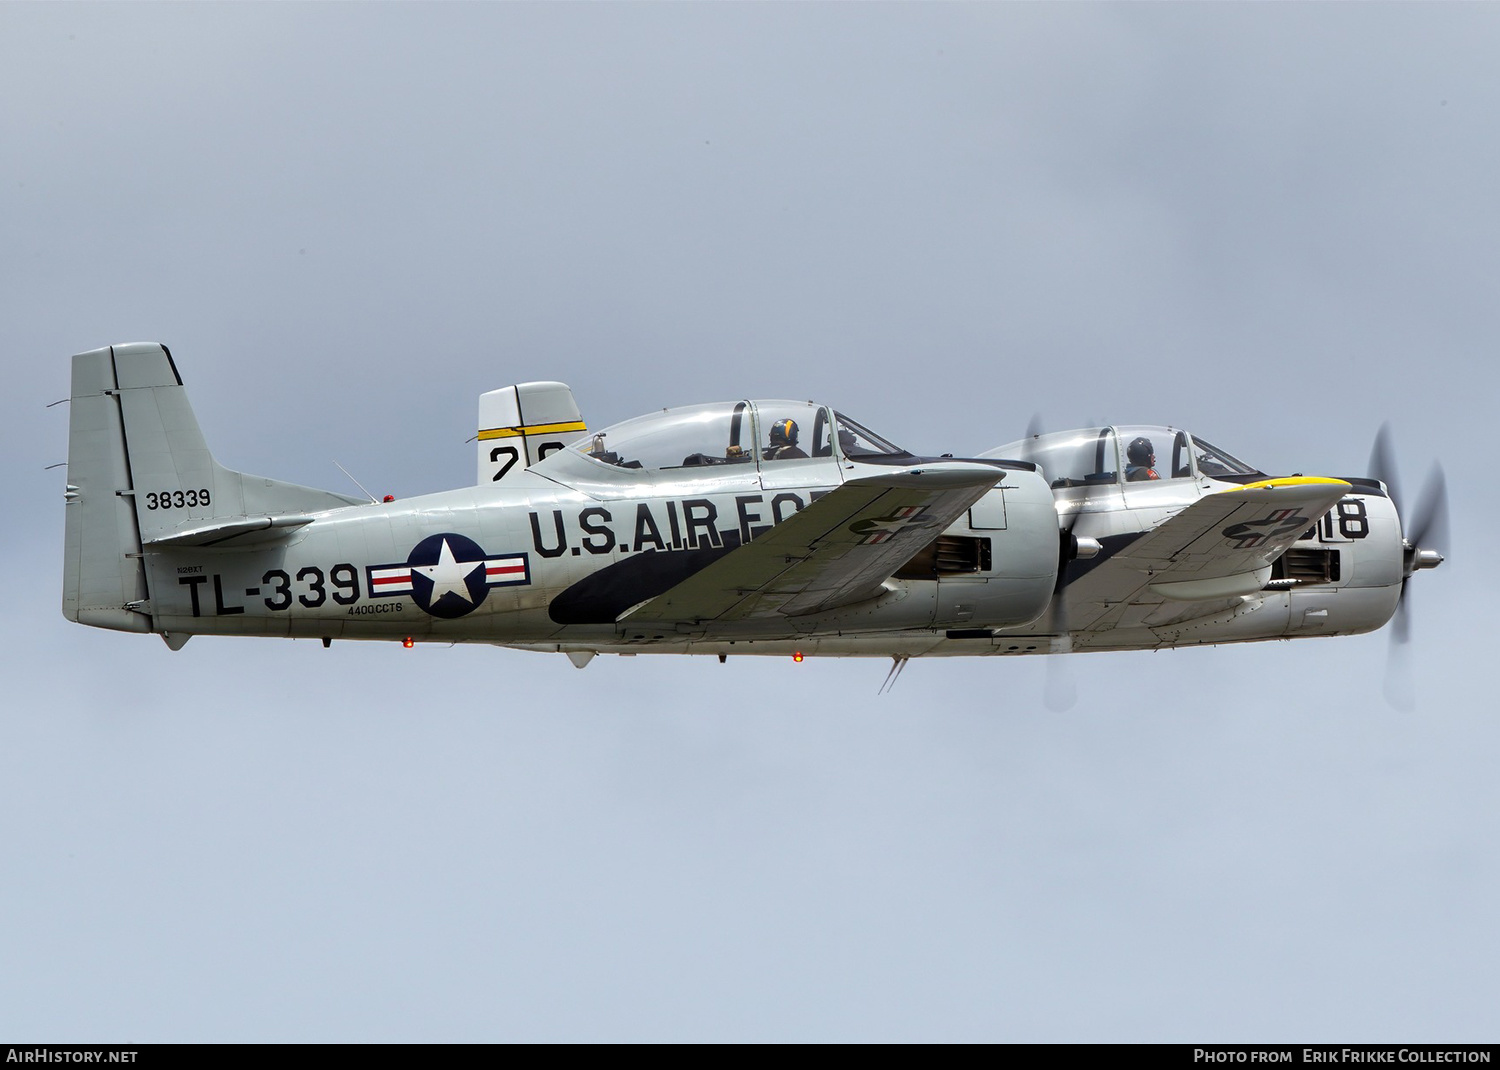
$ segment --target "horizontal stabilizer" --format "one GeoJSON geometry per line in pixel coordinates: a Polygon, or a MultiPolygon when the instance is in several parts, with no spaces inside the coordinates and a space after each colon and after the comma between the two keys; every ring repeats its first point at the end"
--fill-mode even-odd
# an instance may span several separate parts
{"type": "Polygon", "coordinates": [[[162,535],[146,540],[144,545],[161,547],[178,546],[209,546],[258,534],[272,538],[289,535],[297,529],[313,521],[314,516],[303,514],[290,515],[246,517],[218,521],[193,526],[171,534],[162,535]]]}

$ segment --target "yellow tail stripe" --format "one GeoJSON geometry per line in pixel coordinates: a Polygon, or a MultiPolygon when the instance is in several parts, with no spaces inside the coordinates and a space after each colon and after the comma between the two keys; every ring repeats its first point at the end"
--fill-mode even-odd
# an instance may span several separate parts
{"type": "Polygon", "coordinates": [[[587,430],[586,425],[583,421],[529,425],[479,430],[477,438],[482,441],[500,438],[570,432],[583,432],[587,430]]]}

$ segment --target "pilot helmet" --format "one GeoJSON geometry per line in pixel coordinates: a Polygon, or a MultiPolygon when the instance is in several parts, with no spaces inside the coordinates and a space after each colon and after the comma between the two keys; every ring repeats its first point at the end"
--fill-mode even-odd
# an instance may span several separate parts
{"type": "Polygon", "coordinates": [[[1154,448],[1151,440],[1145,437],[1137,437],[1127,446],[1127,460],[1133,465],[1147,467],[1151,464],[1154,457],[1154,448]]]}
{"type": "Polygon", "coordinates": [[[790,419],[776,421],[770,428],[769,440],[771,447],[795,445],[798,439],[798,428],[796,422],[790,419]]]}

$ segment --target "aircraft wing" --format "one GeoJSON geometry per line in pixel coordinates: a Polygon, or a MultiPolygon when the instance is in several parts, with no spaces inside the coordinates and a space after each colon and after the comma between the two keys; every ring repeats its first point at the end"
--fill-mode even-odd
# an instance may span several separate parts
{"type": "Polygon", "coordinates": [[[811,614],[862,601],[878,594],[884,581],[1008,474],[1003,468],[975,462],[941,461],[848,481],[796,514],[660,595],[623,615],[621,619],[670,622],[743,620],[749,618],[811,614]]]}
{"type": "Polygon", "coordinates": [[[1268,480],[1207,495],[1092,567],[1078,561],[1087,571],[1070,579],[1064,589],[1069,630],[1084,631],[1112,627],[1130,606],[1143,603],[1207,603],[1254,593],[1264,588],[1273,562],[1351,488],[1346,481],[1313,477],[1291,477],[1268,480]]]}

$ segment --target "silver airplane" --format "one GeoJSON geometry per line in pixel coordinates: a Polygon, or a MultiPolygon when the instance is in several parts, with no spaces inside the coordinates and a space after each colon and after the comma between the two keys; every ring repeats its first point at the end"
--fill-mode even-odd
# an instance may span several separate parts
{"type": "MultiPolygon", "coordinates": [[[[1028,437],[978,458],[917,457],[832,408],[805,401],[738,401],[669,409],[590,433],[567,385],[522,383],[481,396],[477,484],[399,501],[372,501],[227,470],[209,452],[169,351],[159,344],[124,344],[73,356],[62,608],[67,619],[95,627],[158,634],[175,651],[196,634],[487,644],[566,654],[579,668],[600,653],[891,657],[897,670],[911,657],[1140,649],[1360,633],[1380,628],[1395,615],[1409,576],[1442,563],[1442,552],[1404,530],[1387,479],[1293,476],[1273,479],[1187,432],[1165,427],[1106,427],[1028,437]]],[[[1440,496],[1419,527],[1438,537],[1440,496]]]]}

